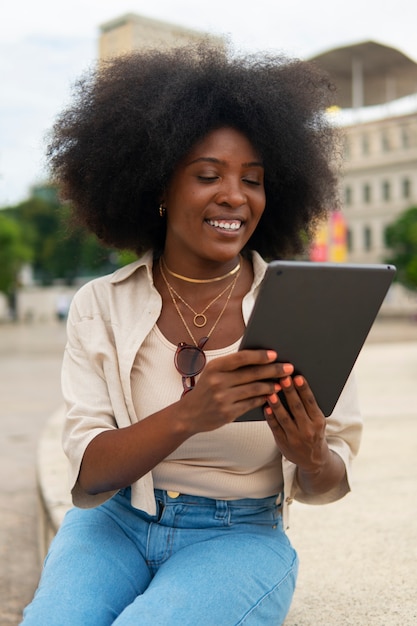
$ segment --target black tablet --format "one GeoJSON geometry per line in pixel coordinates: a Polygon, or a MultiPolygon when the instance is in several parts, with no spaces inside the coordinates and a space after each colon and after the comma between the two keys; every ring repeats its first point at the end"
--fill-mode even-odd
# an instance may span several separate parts
{"type": "MultiPolygon", "coordinates": [[[[331,414],[341,393],[394,277],[396,269],[390,265],[371,265],[285,261],[274,261],[269,264],[239,349],[262,348],[276,350],[279,361],[293,363],[296,373],[301,373],[307,380],[325,417],[331,414]]],[[[263,409],[259,408],[245,414],[236,421],[264,420],[263,409]]]]}

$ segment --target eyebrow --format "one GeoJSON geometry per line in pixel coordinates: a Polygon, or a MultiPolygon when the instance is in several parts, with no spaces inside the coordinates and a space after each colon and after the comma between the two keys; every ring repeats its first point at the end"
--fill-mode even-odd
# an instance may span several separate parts
{"type": "MultiPolygon", "coordinates": [[[[213,157],[199,157],[187,163],[187,165],[191,165],[198,162],[206,162],[218,164],[222,165],[226,165],[228,164],[224,161],[213,157]]],[[[242,163],[241,165],[244,167],[259,167],[263,168],[264,166],[262,162],[257,161],[253,161],[253,162],[242,163]]]]}

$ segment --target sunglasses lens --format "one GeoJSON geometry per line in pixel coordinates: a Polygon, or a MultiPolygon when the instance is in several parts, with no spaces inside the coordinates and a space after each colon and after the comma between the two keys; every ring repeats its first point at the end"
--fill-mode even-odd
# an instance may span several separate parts
{"type": "Polygon", "coordinates": [[[179,372],[184,376],[188,377],[198,375],[203,369],[206,362],[206,358],[204,353],[200,348],[190,345],[182,345],[177,351],[175,358],[175,364],[179,372]]]}

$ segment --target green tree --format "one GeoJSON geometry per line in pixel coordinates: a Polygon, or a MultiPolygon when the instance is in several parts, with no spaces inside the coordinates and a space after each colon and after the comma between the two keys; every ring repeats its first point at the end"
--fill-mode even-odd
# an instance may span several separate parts
{"type": "Polygon", "coordinates": [[[30,197],[19,205],[5,208],[3,212],[17,221],[22,227],[26,244],[32,249],[32,264],[35,277],[44,284],[49,284],[56,279],[64,280],[70,285],[78,276],[95,276],[110,272],[137,257],[131,253],[121,253],[101,244],[94,235],[89,234],[85,229],[69,227],[70,206],[60,202],[56,188],[50,185],[45,185],[34,188],[30,197]]]}
{"type": "Polygon", "coordinates": [[[35,275],[39,277],[43,282],[48,283],[55,277],[52,258],[56,255],[57,240],[60,226],[59,205],[58,201],[50,201],[42,197],[32,196],[29,199],[18,205],[15,209],[19,220],[25,231],[28,243],[32,246],[33,252],[33,267],[35,275]]]}
{"type": "Polygon", "coordinates": [[[385,262],[393,264],[397,267],[397,274],[396,278],[399,283],[410,289],[417,290],[417,206],[413,206],[404,212],[391,224],[386,228],[385,237],[387,246],[391,249],[391,256],[385,262]]]}
{"type": "Polygon", "coordinates": [[[24,234],[21,225],[12,218],[7,216],[0,212],[0,291],[7,295],[8,298],[12,298],[17,286],[19,273],[23,265],[31,260],[32,253],[30,248],[25,241],[24,234]]]}

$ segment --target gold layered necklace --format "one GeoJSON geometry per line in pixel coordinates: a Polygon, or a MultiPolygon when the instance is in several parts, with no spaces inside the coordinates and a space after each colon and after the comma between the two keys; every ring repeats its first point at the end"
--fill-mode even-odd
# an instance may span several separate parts
{"type": "Polygon", "coordinates": [[[199,344],[195,338],[180,309],[178,305],[177,298],[194,314],[193,324],[198,328],[201,328],[205,326],[207,322],[207,318],[205,314],[209,307],[217,301],[223,295],[229,290],[225,303],[210,330],[206,336],[206,342],[213,332],[221,318],[231,298],[235,286],[240,274],[240,262],[237,272],[235,269],[234,272],[235,276],[231,283],[206,306],[201,313],[197,313],[176,291],[169,282],[164,271],[163,264],[160,257],[159,262],[159,266],[161,274],[170,295],[175,308],[194,344],[197,348],[199,344]],[[199,318],[201,318],[198,323],[199,318]]]}

